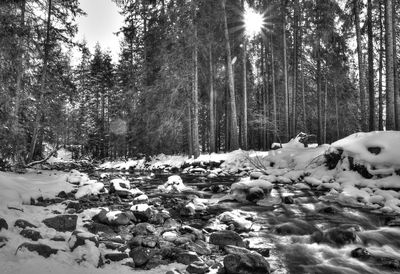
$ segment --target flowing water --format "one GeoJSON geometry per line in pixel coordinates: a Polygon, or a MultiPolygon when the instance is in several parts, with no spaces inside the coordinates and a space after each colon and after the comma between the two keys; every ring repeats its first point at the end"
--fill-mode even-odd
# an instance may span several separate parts
{"type": "MultiPolygon", "coordinates": [[[[257,205],[249,203],[245,204],[232,201],[222,202],[216,211],[211,213],[215,215],[227,210],[238,209],[256,214],[253,222],[261,227],[260,231],[247,233],[245,238],[249,240],[250,246],[270,248],[269,261],[275,273],[291,273],[295,274],[304,273],[338,274],[357,273],[400,273],[400,221],[395,224],[396,216],[373,212],[373,209],[358,208],[341,205],[328,199],[320,199],[327,193],[311,190],[296,190],[287,185],[276,185],[267,198],[261,201],[257,205]],[[354,252],[358,248],[365,248],[354,252]]],[[[157,195],[155,188],[166,181],[169,175],[161,174],[151,177],[141,174],[136,174],[133,179],[137,186],[151,197],[157,195]]],[[[219,184],[230,185],[239,178],[236,177],[218,178],[211,181],[196,176],[182,175],[185,184],[194,188],[201,189],[212,184],[219,184]]],[[[207,222],[207,218],[195,217],[184,219],[183,221],[199,228],[207,222]]],[[[205,198],[219,197],[224,194],[215,194],[207,191],[203,193],[205,198]]]]}

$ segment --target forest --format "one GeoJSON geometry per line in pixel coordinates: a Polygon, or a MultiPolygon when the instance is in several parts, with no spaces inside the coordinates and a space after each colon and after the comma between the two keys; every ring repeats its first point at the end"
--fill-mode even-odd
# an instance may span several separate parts
{"type": "Polygon", "coordinates": [[[184,154],[198,156],[202,153],[245,149],[268,150],[273,142],[286,142],[300,132],[314,134],[317,144],[330,143],[358,131],[400,130],[399,33],[400,0],[295,0],[291,1],[257,0],[114,0],[124,17],[124,25],[117,34],[121,40],[119,61],[113,62],[109,52],[101,47],[101,40],[94,50],[89,49],[84,41],[76,43],[73,38],[77,31],[76,17],[85,15],[78,0],[1,0],[0,9],[0,158],[26,164],[42,159],[47,145],[57,148],[65,147],[74,152],[74,157],[96,159],[131,157],[159,154],[184,154]],[[71,63],[72,48],[79,48],[81,55],[78,65],[71,63]],[[249,32],[248,21],[260,20],[260,31],[249,32]]]}

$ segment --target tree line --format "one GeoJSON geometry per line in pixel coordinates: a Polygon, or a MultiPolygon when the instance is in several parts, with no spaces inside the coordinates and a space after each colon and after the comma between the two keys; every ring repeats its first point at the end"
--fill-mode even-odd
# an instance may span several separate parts
{"type": "Polygon", "coordinates": [[[29,162],[42,158],[45,143],[67,146],[79,156],[88,156],[99,159],[162,153],[170,154],[185,153],[196,157],[202,152],[213,152],[243,149],[269,149],[272,142],[285,142],[301,131],[315,134],[317,143],[328,143],[357,131],[388,130],[400,130],[399,56],[397,50],[399,43],[399,0],[296,0],[292,1],[256,0],[138,0],[134,1],[114,0],[126,20],[117,35],[121,40],[119,60],[114,64],[110,53],[101,48],[101,40],[92,53],[84,43],[72,43],[77,28],[73,19],[84,14],[77,1],[46,0],[3,0],[0,9],[0,75],[1,79],[0,92],[0,156],[23,162],[29,162]],[[261,33],[251,37],[245,34],[243,16],[247,7],[263,13],[263,27],[261,33]],[[72,66],[68,51],[72,47],[79,47],[81,52],[80,64],[72,66]]]}

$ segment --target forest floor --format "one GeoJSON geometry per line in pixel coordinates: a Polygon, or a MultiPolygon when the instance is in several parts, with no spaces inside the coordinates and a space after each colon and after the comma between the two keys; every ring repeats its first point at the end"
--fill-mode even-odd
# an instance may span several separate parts
{"type": "Polygon", "coordinates": [[[65,170],[73,166],[80,166],[72,162],[65,151],[45,164],[29,170],[24,175],[0,171],[0,251],[1,273],[73,273],[131,273],[133,268],[138,273],[392,273],[400,270],[400,151],[398,144],[400,132],[375,132],[355,134],[329,145],[307,148],[294,139],[283,148],[269,152],[239,151],[223,154],[202,155],[196,160],[183,156],[160,155],[149,160],[134,160],[102,163],[93,171],[65,170]]]}

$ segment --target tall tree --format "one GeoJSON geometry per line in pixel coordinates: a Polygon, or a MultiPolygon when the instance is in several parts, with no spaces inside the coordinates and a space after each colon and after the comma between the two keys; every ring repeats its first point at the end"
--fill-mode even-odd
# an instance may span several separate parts
{"type": "Polygon", "coordinates": [[[200,154],[199,145],[199,110],[198,87],[198,53],[197,28],[195,20],[196,20],[196,6],[193,2],[193,27],[194,31],[193,54],[193,74],[192,91],[193,113],[193,135],[194,157],[198,158],[200,154]]]}
{"type": "Polygon", "coordinates": [[[368,85],[369,107],[369,131],[375,130],[375,99],[374,78],[374,55],[373,50],[374,52],[373,43],[372,12],[372,0],[368,0],[367,7],[367,23],[368,45],[368,85]]]}
{"type": "Polygon", "coordinates": [[[232,62],[231,51],[228,27],[226,9],[226,0],[221,0],[223,10],[224,26],[225,45],[226,49],[226,53],[227,65],[226,64],[227,72],[228,82],[230,105],[230,141],[229,143],[231,151],[239,148],[238,135],[237,117],[236,104],[236,98],[235,93],[234,78],[232,66],[232,62]]]}
{"type": "Polygon", "coordinates": [[[393,9],[393,0],[385,0],[385,33],[386,55],[386,130],[395,130],[395,107],[394,103],[395,93],[394,64],[395,66],[394,59],[395,55],[394,51],[393,42],[393,9]]]}

